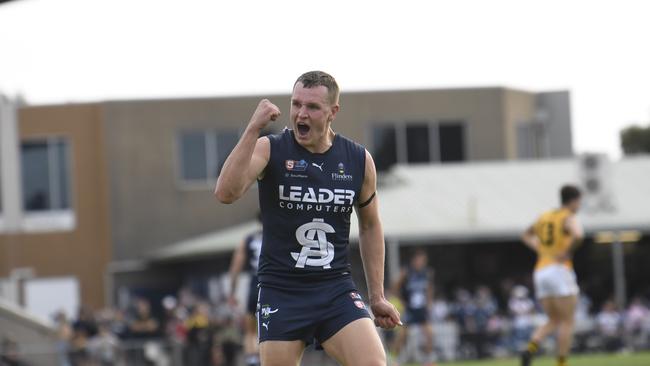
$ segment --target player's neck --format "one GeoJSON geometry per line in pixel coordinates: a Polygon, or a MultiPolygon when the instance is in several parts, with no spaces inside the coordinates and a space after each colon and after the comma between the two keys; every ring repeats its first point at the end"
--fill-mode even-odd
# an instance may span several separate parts
{"type": "Polygon", "coordinates": [[[572,214],[576,214],[576,210],[575,212],[571,207],[566,205],[564,205],[560,206],[561,211],[562,210],[565,210],[571,213],[572,214]]]}

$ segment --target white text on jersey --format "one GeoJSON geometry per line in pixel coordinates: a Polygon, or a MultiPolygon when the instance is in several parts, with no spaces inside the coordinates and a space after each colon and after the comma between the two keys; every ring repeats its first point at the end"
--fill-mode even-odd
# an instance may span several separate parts
{"type": "Polygon", "coordinates": [[[336,205],[345,205],[352,206],[355,194],[354,190],[340,189],[334,189],[333,191],[325,188],[319,188],[317,189],[310,187],[303,188],[302,186],[290,186],[287,194],[285,195],[285,185],[279,185],[279,199],[285,201],[311,203],[332,203],[336,205]]]}

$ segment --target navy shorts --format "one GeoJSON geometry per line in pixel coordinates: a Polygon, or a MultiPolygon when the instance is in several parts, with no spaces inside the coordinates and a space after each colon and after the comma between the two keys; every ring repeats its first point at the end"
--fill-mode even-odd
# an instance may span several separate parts
{"type": "Polygon", "coordinates": [[[426,308],[421,308],[419,309],[407,309],[405,319],[405,323],[408,325],[415,325],[424,324],[429,322],[429,316],[428,312],[426,308]]]}
{"type": "Polygon", "coordinates": [[[246,310],[248,314],[255,315],[256,313],[258,294],[258,280],[257,276],[251,276],[247,302],[246,305],[246,310]]]}
{"type": "Polygon", "coordinates": [[[257,315],[259,342],[274,340],[288,341],[301,340],[308,345],[316,341],[321,344],[351,322],[363,318],[370,318],[366,305],[351,280],[347,279],[343,281],[334,281],[309,287],[295,287],[287,286],[283,288],[260,285],[257,315]]]}

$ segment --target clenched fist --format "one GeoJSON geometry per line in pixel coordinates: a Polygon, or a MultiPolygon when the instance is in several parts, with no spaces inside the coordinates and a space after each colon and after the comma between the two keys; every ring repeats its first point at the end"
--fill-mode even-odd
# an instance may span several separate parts
{"type": "Polygon", "coordinates": [[[374,321],[375,325],[385,329],[391,329],[398,325],[402,325],[399,312],[397,310],[391,303],[384,299],[382,299],[371,304],[371,309],[375,317],[374,321]]]}
{"type": "Polygon", "coordinates": [[[271,121],[275,121],[281,114],[279,108],[267,99],[261,100],[252,116],[250,121],[249,126],[259,131],[265,128],[271,121]]]}

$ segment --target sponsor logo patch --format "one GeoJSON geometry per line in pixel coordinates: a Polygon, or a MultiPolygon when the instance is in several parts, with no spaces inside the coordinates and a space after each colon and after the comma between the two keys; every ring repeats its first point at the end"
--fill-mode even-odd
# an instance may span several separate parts
{"type": "Polygon", "coordinates": [[[356,292],[350,292],[350,297],[355,300],[362,300],[362,299],[361,295],[356,292]]]}
{"type": "Polygon", "coordinates": [[[332,180],[337,181],[343,181],[350,182],[353,180],[353,176],[349,174],[347,174],[346,175],[344,163],[340,162],[337,167],[337,171],[333,173],[331,173],[331,176],[332,180]]]}
{"type": "Polygon", "coordinates": [[[365,309],[365,303],[362,301],[356,300],[358,301],[354,301],[355,306],[360,309],[365,309]]]}
{"type": "Polygon", "coordinates": [[[299,172],[306,171],[308,165],[306,161],[303,159],[298,161],[296,160],[286,160],[285,162],[285,166],[286,170],[294,172],[299,172]]]}

